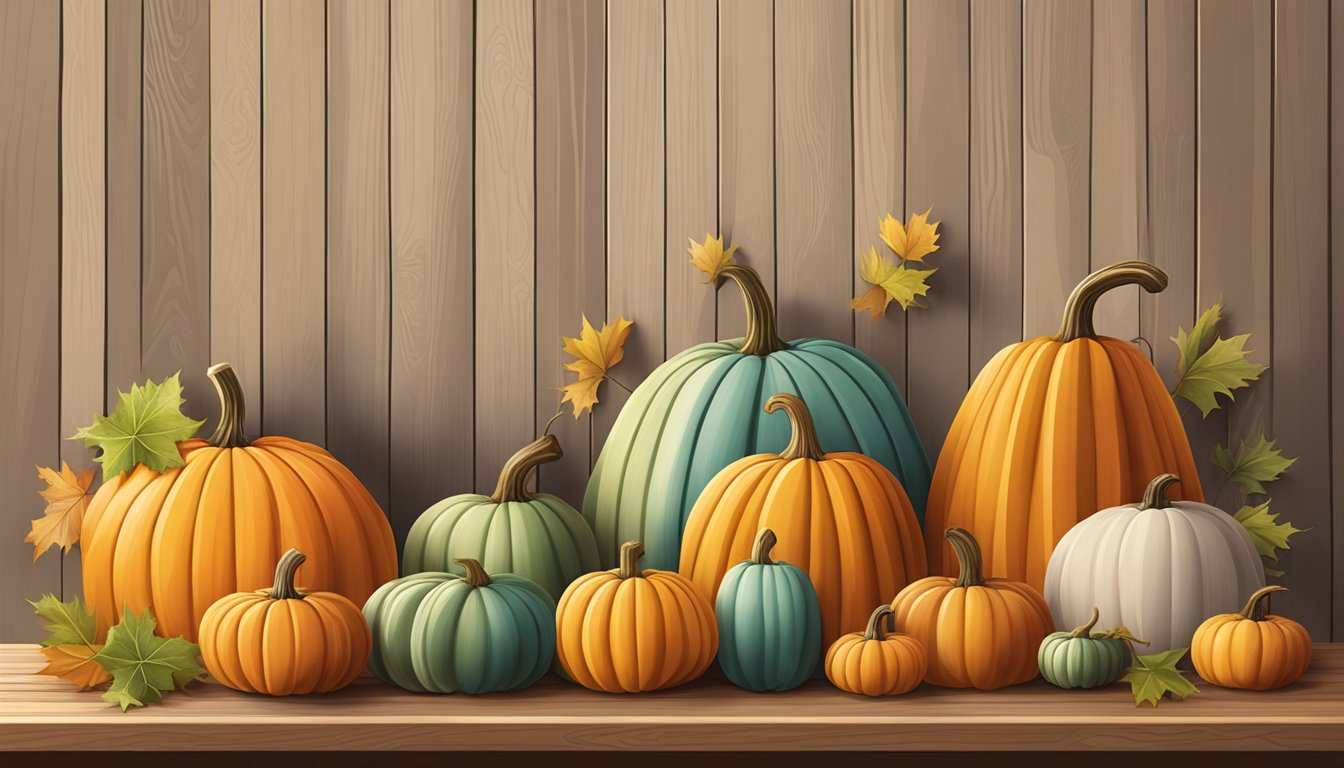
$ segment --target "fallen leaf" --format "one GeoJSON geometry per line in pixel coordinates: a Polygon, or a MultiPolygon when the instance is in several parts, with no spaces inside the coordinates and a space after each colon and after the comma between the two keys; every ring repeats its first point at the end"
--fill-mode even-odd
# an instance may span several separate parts
{"type": "Polygon", "coordinates": [[[937,230],[941,222],[928,223],[927,219],[931,211],[931,207],[921,214],[912,214],[908,224],[904,224],[889,213],[879,221],[879,233],[883,241],[905,261],[922,261],[924,257],[939,249],[937,242],[940,236],[937,230]]]}
{"type": "Polygon", "coordinates": [[[860,254],[859,273],[861,278],[874,287],[851,301],[851,307],[857,311],[869,311],[874,319],[884,315],[887,307],[892,300],[897,301],[903,309],[908,309],[918,297],[926,295],[930,287],[926,281],[937,269],[921,270],[895,264],[885,257],[880,255],[874,247],[870,246],[867,252],[860,254]]]}
{"type": "Polygon", "coordinates": [[[61,644],[39,649],[48,663],[38,674],[54,676],[67,680],[84,689],[96,687],[113,679],[93,657],[102,649],[103,645],[61,644]]]}
{"type": "Polygon", "coordinates": [[[704,242],[700,243],[688,238],[690,245],[688,252],[691,257],[690,261],[693,266],[706,274],[711,282],[716,281],[723,267],[732,262],[737,249],[735,245],[725,249],[722,236],[715,238],[707,232],[704,242]]]}
{"type": "Polygon", "coordinates": [[[1268,366],[1251,362],[1247,359],[1248,351],[1243,348],[1250,334],[1243,334],[1226,339],[1217,338],[1192,362],[1179,379],[1173,394],[1194,403],[1205,417],[1220,406],[1215,395],[1225,395],[1229,401],[1235,400],[1231,391],[1247,386],[1259,378],[1268,366]]]}
{"type": "Polygon", "coordinates": [[[1274,561],[1278,561],[1278,550],[1287,550],[1291,548],[1288,542],[1289,537],[1303,531],[1286,522],[1282,523],[1277,522],[1278,514],[1269,512],[1269,499],[1260,504],[1243,506],[1233,517],[1247,530],[1259,554],[1274,561]]]}
{"type": "Polygon", "coordinates": [[[129,392],[119,392],[119,402],[111,416],[95,415],[93,424],[78,431],[71,439],[82,439],[86,447],[99,449],[102,453],[95,459],[102,464],[103,479],[107,480],[142,463],[158,473],[185,463],[176,443],[193,437],[204,422],[190,419],[181,412],[183,401],[179,374],[175,373],[160,384],[148,380],[143,386],[133,384],[129,392]]]}
{"type": "Polygon", "coordinates": [[[66,602],[62,602],[56,595],[46,594],[37,601],[28,601],[35,611],[36,615],[46,621],[42,628],[50,635],[39,643],[43,646],[52,646],[66,644],[78,644],[91,645],[101,641],[96,634],[96,625],[95,616],[77,596],[66,602]]]}
{"type": "Polygon", "coordinates": [[[1169,694],[1176,699],[1183,699],[1191,694],[1199,692],[1196,686],[1183,676],[1176,666],[1179,661],[1187,652],[1189,648],[1178,648],[1155,654],[1143,656],[1134,655],[1135,664],[1128,668],[1120,680],[1130,683],[1136,707],[1147,701],[1155,707],[1165,694],[1169,694]]]}
{"type": "Polygon", "coordinates": [[[109,629],[106,643],[93,659],[111,674],[112,686],[101,696],[104,700],[118,704],[124,710],[131,706],[141,706],[160,701],[164,692],[183,687],[204,675],[205,671],[197,662],[200,652],[199,646],[180,637],[165,639],[154,634],[157,623],[148,607],[142,615],[137,615],[127,606],[119,623],[109,629]]]}
{"type": "Polygon", "coordinates": [[[1285,458],[1276,447],[1276,441],[1267,440],[1262,431],[1256,441],[1249,446],[1243,440],[1235,451],[1220,445],[1215,445],[1212,459],[1228,476],[1228,480],[1239,486],[1244,494],[1265,494],[1264,484],[1277,480],[1281,474],[1295,463],[1296,458],[1285,458]]]}
{"type": "Polygon", "coordinates": [[[93,479],[93,471],[83,470],[78,475],[63,461],[61,472],[47,467],[37,466],[38,477],[47,483],[47,487],[38,492],[48,502],[42,517],[31,521],[31,529],[23,541],[34,545],[33,558],[34,562],[52,546],[58,546],[66,553],[78,541],[85,511],[90,499],[88,491],[93,479]]]}
{"type": "Polygon", "coordinates": [[[598,401],[597,391],[600,385],[607,377],[609,370],[623,359],[623,347],[630,333],[633,323],[618,316],[614,324],[604,323],[600,332],[594,329],[584,315],[579,338],[562,337],[562,348],[564,352],[573,356],[574,360],[563,364],[564,369],[577,373],[578,380],[563,387],[562,403],[571,402],[576,420],[584,411],[590,410],[598,401]]]}

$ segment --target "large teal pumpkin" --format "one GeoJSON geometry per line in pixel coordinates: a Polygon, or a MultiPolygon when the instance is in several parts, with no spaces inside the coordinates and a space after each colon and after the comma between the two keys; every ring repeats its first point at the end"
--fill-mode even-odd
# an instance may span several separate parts
{"type": "Polygon", "coordinates": [[[848,345],[820,338],[784,342],[777,336],[774,309],[755,271],[734,262],[723,267],[717,277],[733,280],[743,291],[748,329],[743,339],[700,344],[681,352],[658,367],[634,391],[617,418],[596,463],[585,493],[583,513],[593,527],[604,568],[615,567],[613,554],[625,540],[643,540],[649,568],[674,569],[678,566],[682,531],[699,494],[721,469],[747,455],[780,452],[790,440],[789,420],[783,415],[761,416],[766,400],[779,393],[799,394],[811,410],[821,442],[829,451],[862,453],[879,461],[899,479],[921,521],[931,476],[929,463],[896,384],[878,362],[848,345]]]}
{"type": "Polygon", "coordinates": [[[563,456],[556,437],[547,434],[519,450],[504,466],[492,496],[471,493],[456,495],[434,504],[419,517],[407,535],[402,562],[402,575],[424,572],[462,572],[455,562],[462,557],[480,561],[488,573],[511,573],[537,582],[555,601],[576,577],[599,569],[599,558],[591,528],[577,510],[555,495],[527,492],[526,481],[533,468],[563,456]]]}
{"type": "Polygon", "coordinates": [[[389,582],[375,591],[362,610],[372,632],[372,652],[368,668],[381,680],[411,691],[443,693],[462,692],[470,694],[517,690],[530,686],[550,668],[555,652],[555,602],[538,584],[513,574],[488,575],[477,561],[463,558],[458,564],[467,573],[465,578],[449,573],[419,573],[389,582]]]}
{"type": "Polygon", "coordinates": [[[737,564],[726,573],[717,595],[715,607],[720,637],[718,658],[722,671],[737,686],[754,691],[784,691],[798,686],[812,675],[820,660],[822,649],[820,608],[817,594],[806,572],[797,566],[772,560],[769,553],[777,538],[769,528],[764,528],[757,534],[750,559],[737,564]]]}

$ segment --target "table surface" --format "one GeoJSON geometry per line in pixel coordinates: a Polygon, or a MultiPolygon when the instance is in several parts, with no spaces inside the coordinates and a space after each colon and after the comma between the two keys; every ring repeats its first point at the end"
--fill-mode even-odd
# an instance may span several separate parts
{"type": "Polygon", "coordinates": [[[285,698],[244,695],[208,681],[168,695],[163,703],[124,713],[92,691],[80,691],[61,679],[35,674],[45,662],[33,645],[0,645],[0,751],[91,750],[472,750],[802,751],[807,750],[922,751],[968,750],[1023,751],[1083,750],[1344,751],[1344,644],[1316,645],[1310,671],[1298,683],[1278,691],[1259,693],[1221,689],[1195,680],[1201,691],[1184,701],[1164,700],[1159,708],[1135,706],[1126,683],[1089,691],[1060,691],[1040,681],[991,692],[943,689],[925,685],[905,696],[873,699],[846,694],[819,682],[785,693],[753,694],[711,676],[673,690],[635,696],[594,693],[549,677],[523,692],[479,696],[412,694],[365,677],[342,692],[285,698]]]}

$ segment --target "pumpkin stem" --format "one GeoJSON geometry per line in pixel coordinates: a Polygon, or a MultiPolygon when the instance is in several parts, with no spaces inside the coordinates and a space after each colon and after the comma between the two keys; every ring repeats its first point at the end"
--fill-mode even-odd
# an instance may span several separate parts
{"type": "Polygon", "coordinates": [[[497,484],[490,498],[496,504],[518,501],[526,501],[532,498],[526,487],[527,480],[532,470],[543,464],[555,461],[563,457],[563,452],[555,435],[546,434],[526,445],[507,460],[500,473],[497,484]]]}
{"type": "Polygon", "coordinates": [[[877,607],[870,616],[863,636],[863,640],[884,640],[887,634],[895,632],[894,612],[889,604],[884,604],[877,607]],[[885,631],[882,626],[884,618],[886,626],[885,631]]]}
{"type": "Polygon", "coordinates": [[[1249,598],[1240,613],[1243,619],[1251,619],[1257,621],[1263,621],[1267,612],[1263,605],[1263,600],[1272,593],[1282,591],[1289,591],[1286,587],[1275,585],[1269,585],[1256,590],[1249,598]]]}
{"type": "Polygon", "coordinates": [[[471,558],[454,558],[453,562],[463,568],[466,572],[465,581],[473,587],[481,587],[491,585],[492,581],[488,574],[479,561],[471,558]]]}
{"type": "Polygon", "coordinates": [[[273,600],[290,599],[303,599],[304,595],[299,592],[295,585],[296,570],[306,561],[306,556],[294,548],[290,548],[278,561],[276,568],[273,586],[268,597],[273,600]]]}
{"type": "Polygon", "coordinates": [[[753,543],[750,560],[753,564],[764,565],[773,565],[774,561],[770,558],[770,552],[777,542],[777,535],[769,528],[762,528],[758,533],[753,543]]]}
{"type": "Polygon", "coordinates": [[[645,552],[644,546],[641,541],[636,540],[624,543],[620,550],[619,567],[617,571],[618,578],[626,579],[642,575],[638,568],[638,562],[645,552]]]}
{"type": "Polygon", "coordinates": [[[1090,637],[1091,630],[1094,628],[1099,619],[1099,609],[1094,606],[1090,619],[1087,623],[1072,630],[1070,636],[1074,638],[1085,638],[1090,637]]]}
{"type": "Polygon", "coordinates": [[[1099,269],[1086,277],[1076,286],[1067,300],[1060,329],[1054,338],[1058,341],[1067,342],[1082,338],[1090,338],[1096,335],[1093,323],[1093,312],[1098,299],[1105,293],[1122,285],[1137,284],[1150,293],[1162,292],[1168,286],[1168,278],[1165,272],[1153,264],[1137,260],[1119,262],[1099,269]]]}
{"type": "Polygon", "coordinates": [[[819,461],[824,455],[819,444],[815,424],[805,403],[800,397],[789,393],[781,393],[775,395],[768,400],[764,407],[765,412],[771,414],[781,409],[785,411],[789,419],[791,428],[791,440],[779,456],[787,460],[803,458],[819,461]]]}
{"type": "Polygon", "coordinates": [[[1166,493],[1169,487],[1180,482],[1179,476],[1168,473],[1157,476],[1150,482],[1145,491],[1139,506],[1140,510],[1167,508],[1169,504],[1166,493]]]}
{"type": "Polygon", "coordinates": [[[959,574],[953,585],[957,587],[963,587],[982,586],[986,583],[983,574],[983,562],[981,550],[975,538],[967,531],[958,527],[948,527],[945,532],[945,536],[951,544],[959,564],[959,574]]]}
{"type": "Polygon", "coordinates": [[[243,389],[235,371],[229,363],[217,363],[208,368],[207,375],[215,386],[221,405],[220,418],[215,430],[207,442],[214,446],[224,448],[244,447],[251,444],[244,431],[245,409],[245,399],[243,389]]]}
{"type": "Polygon", "coordinates": [[[726,278],[735,282],[741,291],[745,307],[746,329],[739,353],[755,355],[763,357],[786,348],[786,343],[778,337],[775,308],[758,274],[752,267],[737,263],[730,263],[719,269],[715,282],[720,278],[726,278]]]}

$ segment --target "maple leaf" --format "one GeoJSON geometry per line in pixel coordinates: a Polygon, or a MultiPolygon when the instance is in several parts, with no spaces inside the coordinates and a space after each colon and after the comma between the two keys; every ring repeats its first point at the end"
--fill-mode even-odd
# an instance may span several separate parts
{"type": "Polygon", "coordinates": [[[1303,531],[1286,522],[1282,523],[1277,522],[1278,514],[1269,512],[1269,499],[1258,505],[1245,505],[1233,516],[1247,531],[1260,555],[1278,561],[1278,550],[1290,550],[1289,537],[1303,531]]]}
{"type": "Polygon", "coordinates": [[[157,623],[148,607],[142,615],[136,615],[127,604],[118,624],[109,629],[106,643],[92,659],[111,675],[112,685],[102,696],[104,700],[118,704],[124,710],[131,706],[144,706],[161,700],[164,692],[183,687],[204,675],[205,671],[197,662],[200,652],[199,646],[180,637],[165,639],[154,634],[157,623]]]}
{"type": "Polygon", "coordinates": [[[935,272],[937,268],[925,270],[914,269],[903,264],[897,265],[878,253],[875,247],[870,246],[867,252],[860,254],[859,272],[862,279],[872,285],[868,291],[852,300],[850,306],[858,312],[869,311],[874,319],[883,316],[889,303],[895,299],[903,309],[908,309],[918,297],[926,295],[930,287],[926,279],[935,272]]]}
{"type": "Polygon", "coordinates": [[[614,324],[604,323],[600,332],[594,329],[586,317],[582,316],[582,328],[578,338],[562,337],[562,349],[566,353],[574,356],[574,360],[563,364],[564,369],[577,373],[578,380],[563,387],[562,403],[571,401],[574,415],[576,419],[586,410],[590,410],[598,401],[597,391],[601,383],[607,378],[609,370],[623,359],[623,347],[630,333],[633,323],[618,316],[614,324]]]}
{"type": "Polygon", "coordinates": [[[88,491],[93,479],[93,471],[85,470],[76,475],[66,462],[62,462],[62,470],[58,472],[48,467],[37,467],[38,476],[47,483],[47,487],[38,493],[48,502],[43,517],[31,521],[31,529],[23,541],[34,545],[33,562],[54,545],[59,546],[66,553],[78,541],[84,516],[90,497],[88,491]]]}
{"type": "Polygon", "coordinates": [[[1243,334],[1226,339],[1217,338],[1192,362],[1179,378],[1173,395],[1184,398],[1197,406],[1205,418],[1212,411],[1220,407],[1216,395],[1221,394],[1234,401],[1232,391],[1247,386],[1259,378],[1268,366],[1247,361],[1248,350],[1243,348],[1250,334],[1243,334]]]}
{"type": "Polygon", "coordinates": [[[79,430],[71,439],[82,439],[86,447],[99,449],[102,453],[95,460],[101,463],[103,479],[107,480],[142,463],[158,473],[185,463],[176,443],[193,437],[204,422],[190,419],[180,412],[183,401],[179,374],[175,373],[160,384],[148,380],[143,386],[133,384],[129,392],[119,392],[120,401],[110,417],[96,414],[94,424],[79,430]]]}
{"type": "Polygon", "coordinates": [[[738,247],[734,245],[725,249],[722,236],[715,238],[707,232],[704,242],[700,243],[688,238],[690,245],[688,252],[691,257],[690,262],[693,266],[706,274],[710,282],[717,280],[723,267],[732,262],[738,247]]]}
{"type": "Polygon", "coordinates": [[[1135,665],[1128,668],[1120,680],[1130,683],[1136,706],[1146,702],[1156,707],[1164,695],[1169,694],[1176,699],[1183,699],[1199,690],[1175,667],[1179,661],[1187,652],[1189,648],[1180,648],[1145,656],[1135,655],[1135,665]]]}
{"type": "Polygon", "coordinates": [[[937,242],[940,236],[937,230],[941,222],[928,223],[927,219],[931,211],[931,207],[921,214],[912,214],[908,224],[904,224],[889,213],[879,220],[879,233],[882,240],[905,261],[922,261],[924,257],[939,249],[937,242]]]}
{"type": "Polygon", "coordinates": [[[1267,440],[1262,431],[1256,441],[1249,447],[1243,439],[1235,452],[1220,445],[1214,446],[1212,461],[1227,473],[1229,481],[1239,486],[1244,494],[1265,494],[1264,484],[1277,480],[1281,474],[1295,463],[1296,458],[1285,458],[1276,447],[1276,441],[1267,440]]]}
{"type": "Polygon", "coordinates": [[[47,664],[38,674],[54,676],[70,681],[82,689],[94,688],[113,679],[94,658],[101,650],[103,646],[98,644],[87,645],[81,644],[61,644],[42,648],[39,650],[47,660],[47,664]]]}
{"type": "Polygon", "coordinates": [[[1178,346],[1179,354],[1177,378],[1181,378],[1194,362],[1208,347],[1214,339],[1217,326],[1221,321],[1222,303],[1218,301],[1202,313],[1189,333],[1179,326],[1177,336],[1170,339],[1178,346]]]}
{"type": "Polygon", "coordinates": [[[50,675],[69,680],[82,688],[91,688],[107,681],[111,678],[93,658],[102,646],[96,633],[96,624],[94,615],[77,596],[68,602],[63,602],[53,595],[47,594],[36,602],[28,601],[38,616],[46,621],[42,628],[48,633],[48,637],[40,641],[41,651],[49,663],[38,674],[50,675]]]}

